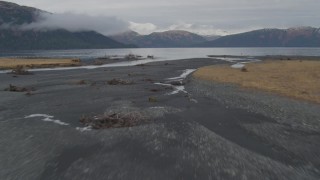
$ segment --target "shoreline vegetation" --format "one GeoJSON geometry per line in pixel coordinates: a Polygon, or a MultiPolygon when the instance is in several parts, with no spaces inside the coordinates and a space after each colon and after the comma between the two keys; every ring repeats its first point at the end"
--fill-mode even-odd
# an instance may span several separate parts
{"type": "Polygon", "coordinates": [[[44,68],[67,67],[79,66],[88,65],[100,65],[117,62],[126,61],[141,60],[148,59],[152,59],[156,58],[153,55],[149,55],[145,57],[138,55],[130,54],[126,54],[128,55],[121,56],[117,55],[109,56],[98,57],[94,59],[91,61],[83,62],[79,59],[75,58],[59,58],[39,57],[41,58],[35,57],[28,57],[26,58],[22,57],[14,58],[0,58],[0,70],[5,70],[26,69],[24,70],[31,69],[44,68]]]}
{"type": "Polygon", "coordinates": [[[64,67],[73,66],[78,66],[82,65],[80,59],[70,58],[71,59],[55,58],[0,58],[0,69],[6,70],[9,69],[15,69],[19,67],[28,69],[41,68],[64,67]]]}
{"type": "Polygon", "coordinates": [[[274,93],[297,99],[318,103],[320,103],[320,61],[306,60],[279,60],[269,59],[261,62],[246,64],[244,68],[240,69],[231,68],[229,65],[216,65],[204,67],[197,70],[193,75],[196,78],[203,80],[222,83],[229,83],[238,85],[243,88],[255,89],[274,93]]]}

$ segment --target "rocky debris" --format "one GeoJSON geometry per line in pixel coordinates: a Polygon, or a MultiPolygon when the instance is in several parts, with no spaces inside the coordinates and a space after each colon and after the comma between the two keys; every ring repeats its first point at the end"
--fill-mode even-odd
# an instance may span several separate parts
{"type": "Polygon", "coordinates": [[[25,66],[18,65],[18,66],[15,67],[17,68],[11,69],[13,70],[9,73],[16,75],[30,75],[34,74],[30,72],[23,67],[25,66]]]}
{"type": "Polygon", "coordinates": [[[129,54],[125,56],[124,59],[129,60],[139,60],[144,59],[141,55],[129,54]]]}
{"type": "Polygon", "coordinates": [[[15,86],[11,84],[10,84],[8,88],[5,89],[5,91],[16,92],[28,92],[35,91],[35,89],[33,88],[28,88],[15,86]]]}
{"type": "Polygon", "coordinates": [[[85,85],[89,83],[85,80],[81,80],[76,83],[78,85],[85,85]]]}
{"type": "Polygon", "coordinates": [[[246,67],[242,67],[241,70],[241,72],[248,72],[248,69],[246,67]]]}
{"type": "Polygon", "coordinates": [[[93,65],[98,65],[99,66],[105,64],[105,62],[99,59],[95,60],[94,59],[93,65]]]}
{"type": "Polygon", "coordinates": [[[119,79],[113,79],[106,82],[110,85],[129,85],[134,83],[131,81],[119,79]]]}
{"type": "Polygon", "coordinates": [[[151,102],[158,102],[157,98],[153,97],[149,97],[148,101],[151,102]]]}
{"type": "MultiPolygon", "coordinates": [[[[183,111],[177,108],[169,107],[156,106],[144,108],[135,107],[133,101],[115,101],[112,105],[105,110],[103,114],[99,115],[86,115],[81,117],[79,121],[84,127],[84,128],[97,130],[101,129],[118,128],[130,127],[137,126],[151,122],[157,118],[162,117],[167,114],[176,113],[183,111]]],[[[150,98],[155,100],[157,98],[150,98]]]]}
{"type": "Polygon", "coordinates": [[[141,80],[143,81],[152,83],[156,82],[155,81],[149,78],[141,80]]]}
{"type": "Polygon", "coordinates": [[[147,58],[150,59],[154,59],[154,56],[152,55],[148,55],[147,58]]]}
{"type": "Polygon", "coordinates": [[[151,92],[157,92],[161,91],[161,89],[150,89],[151,92]]]}
{"type": "Polygon", "coordinates": [[[80,121],[83,125],[87,127],[91,127],[93,129],[103,129],[116,128],[131,127],[139,125],[147,121],[147,120],[141,113],[137,112],[132,112],[128,113],[117,113],[105,114],[98,116],[91,117],[85,116],[80,117],[80,121]]]}
{"type": "Polygon", "coordinates": [[[145,64],[139,64],[135,66],[138,66],[143,67],[148,65],[145,64]]]}

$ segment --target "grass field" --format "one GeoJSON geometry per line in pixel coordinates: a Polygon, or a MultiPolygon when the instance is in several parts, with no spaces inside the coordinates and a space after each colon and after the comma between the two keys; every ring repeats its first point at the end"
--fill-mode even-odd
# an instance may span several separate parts
{"type": "Polygon", "coordinates": [[[52,59],[48,58],[38,59],[26,59],[6,58],[0,58],[0,69],[13,69],[17,67],[18,66],[22,66],[25,68],[37,68],[56,67],[73,66],[77,66],[81,65],[80,62],[80,60],[76,59],[52,59]]]}
{"type": "Polygon", "coordinates": [[[320,61],[299,60],[289,61],[270,60],[257,63],[246,64],[247,72],[244,72],[239,69],[234,69],[227,65],[215,65],[201,68],[194,73],[194,77],[205,80],[226,83],[232,83],[237,84],[244,88],[250,88],[272,92],[287,96],[310,101],[320,103],[320,61]]]}

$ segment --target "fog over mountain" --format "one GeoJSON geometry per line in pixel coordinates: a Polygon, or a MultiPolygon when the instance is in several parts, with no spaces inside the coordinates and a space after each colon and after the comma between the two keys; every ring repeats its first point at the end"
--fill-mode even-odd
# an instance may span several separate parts
{"type": "Polygon", "coordinates": [[[87,14],[91,16],[104,17],[116,17],[126,22],[130,22],[135,23],[132,30],[136,31],[141,34],[149,34],[153,32],[172,30],[186,30],[195,33],[206,35],[216,34],[221,35],[231,34],[264,28],[280,28],[284,29],[292,27],[305,26],[320,27],[320,0],[222,0],[164,0],[160,1],[152,0],[137,0],[133,1],[125,0],[93,0],[89,1],[69,0],[57,0],[53,1],[49,0],[9,0],[9,1],[24,5],[35,7],[52,13],[63,14],[70,11],[74,14],[87,14]]]}
{"type": "MultiPolygon", "coordinates": [[[[6,20],[0,20],[0,28],[5,29],[33,30],[40,31],[54,30],[63,29],[72,32],[91,31],[95,31],[105,35],[108,35],[117,33],[127,31],[129,26],[129,23],[118,18],[113,16],[102,16],[104,15],[96,16],[88,15],[84,14],[66,13],[56,14],[47,12],[37,9],[29,8],[33,16],[32,20],[20,21],[10,20],[10,17],[6,20]]],[[[5,1],[0,2],[0,6],[2,6],[2,9],[14,12],[20,10],[16,8],[21,8],[22,10],[27,7],[19,6],[12,4],[11,6],[7,4],[5,7],[5,1]]],[[[10,16],[9,13],[6,17],[10,16]]]]}
{"type": "Polygon", "coordinates": [[[21,25],[21,29],[25,29],[28,30],[32,29],[37,30],[45,30],[50,29],[48,30],[64,29],[72,32],[87,31],[92,30],[100,33],[106,35],[114,34],[115,33],[128,30],[128,23],[119,19],[115,17],[101,16],[93,16],[82,14],[67,13],[59,14],[41,13],[38,21],[28,24],[21,25]]]}
{"type": "Polygon", "coordinates": [[[125,22],[112,17],[97,17],[69,13],[63,14],[55,14],[31,7],[18,5],[18,4],[0,1],[0,50],[24,50],[47,49],[74,49],[97,48],[121,48],[132,47],[113,40],[105,36],[106,34],[110,34],[121,31],[126,30],[128,26],[125,22]]]}

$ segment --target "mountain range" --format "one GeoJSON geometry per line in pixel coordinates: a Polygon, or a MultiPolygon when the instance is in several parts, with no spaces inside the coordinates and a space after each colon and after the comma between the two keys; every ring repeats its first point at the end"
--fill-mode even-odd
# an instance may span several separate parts
{"type": "Polygon", "coordinates": [[[216,36],[210,37],[202,36],[192,33],[185,31],[170,31],[153,33],[149,35],[141,35],[133,31],[131,31],[112,36],[110,37],[119,42],[126,43],[135,44],[140,47],[320,47],[320,28],[306,27],[297,27],[299,28],[279,29],[262,29],[238,34],[223,36],[216,36]]]}
{"type": "Polygon", "coordinates": [[[210,41],[199,44],[193,46],[200,47],[320,47],[320,28],[306,27],[297,27],[299,28],[279,29],[264,29],[258,30],[237,34],[225,36],[212,41],[210,41]]]}
{"type": "Polygon", "coordinates": [[[95,31],[85,31],[73,32],[63,29],[50,30],[46,29],[38,30],[16,28],[22,25],[37,22],[41,13],[50,13],[36,8],[24,6],[4,1],[0,1],[0,50],[25,50],[48,49],[77,49],[110,48],[126,48],[133,47],[156,48],[179,47],[320,47],[320,29],[311,27],[303,27],[284,29],[261,29],[243,33],[224,36],[203,36],[186,31],[178,30],[174,30],[162,32],[155,32],[148,35],[141,35],[133,31],[129,31],[108,37],[95,31]]]}
{"type": "Polygon", "coordinates": [[[116,41],[99,33],[93,31],[71,32],[63,29],[51,30],[23,30],[17,27],[20,25],[31,23],[37,21],[40,13],[49,13],[35,8],[30,7],[22,6],[10,2],[0,1],[0,28],[0,50],[25,50],[48,49],[80,49],[103,48],[122,48],[135,47],[135,46],[122,44],[116,41]],[[9,29],[4,27],[10,25],[9,29]]]}
{"type": "Polygon", "coordinates": [[[110,37],[115,40],[123,43],[127,43],[134,44],[140,47],[148,47],[152,48],[167,47],[189,47],[194,44],[198,44],[203,43],[207,41],[205,37],[190,32],[179,30],[170,30],[172,31],[159,32],[155,32],[148,35],[141,35],[136,32],[132,31],[130,31],[112,36],[110,37]]]}

